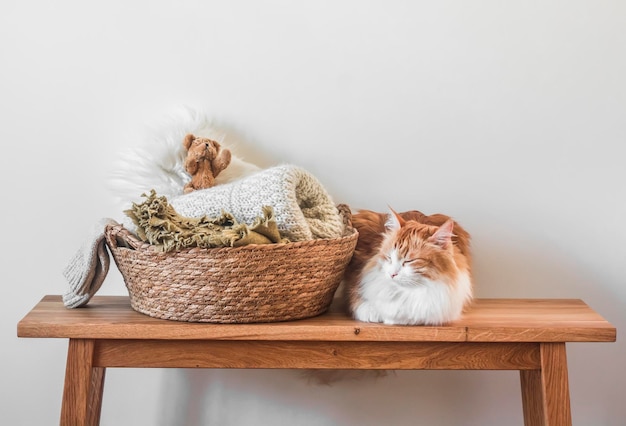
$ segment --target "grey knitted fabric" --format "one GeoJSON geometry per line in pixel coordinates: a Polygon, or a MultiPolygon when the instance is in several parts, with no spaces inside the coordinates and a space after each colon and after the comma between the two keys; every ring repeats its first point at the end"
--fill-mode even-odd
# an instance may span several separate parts
{"type": "Polygon", "coordinates": [[[230,183],[196,191],[171,199],[170,203],[177,213],[185,217],[218,216],[224,211],[231,213],[241,223],[251,223],[255,221],[263,207],[267,205],[273,207],[278,228],[282,236],[292,241],[298,241],[322,238],[337,238],[342,236],[344,231],[343,220],[330,196],[318,180],[309,172],[299,167],[291,165],[280,165],[263,170],[252,175],[230,183]]]}
{"type": "Polygon", "coordinates": [[[63,295],[63,301],[66,307],[71,308],[79,307],[85,305],[101,286],[108,272],[110,261],[109,254],[106,247],[104,231],[107,224],[117,224],[113,219],[103,218],[96,222],[86,236],[82,244],[63,271],[63,274],[68,281],[69,287],[63,295]]]}

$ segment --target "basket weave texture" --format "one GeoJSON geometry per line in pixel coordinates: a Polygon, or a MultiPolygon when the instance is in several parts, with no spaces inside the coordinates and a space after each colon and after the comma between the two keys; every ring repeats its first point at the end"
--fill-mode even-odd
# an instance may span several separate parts
{"type": "Polygon", "coordinates": [[[191,248],[164,253],[137,238],[121,225],[107,225],[105,232],[106,241],[128,289],[131,305],[134,310],[156,318],[191,322],[236,323],[272,322],[300,319],[319,315],[327,310],[355,248],[358,234],[351,226],[350,209],[340,204],[339,208],[346,224],[346,232],[343,237],[331,239],[319,239],[279,244],[254,244],[238,247],[210,248],[191,248]]]}

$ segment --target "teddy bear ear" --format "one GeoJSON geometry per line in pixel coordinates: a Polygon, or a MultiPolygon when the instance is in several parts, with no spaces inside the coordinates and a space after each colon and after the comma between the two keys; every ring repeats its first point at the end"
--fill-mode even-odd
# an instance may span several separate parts
{"type": "Polygon", "coordinates": [[[195,138],[196,137],[192,134],[187,134],[184,139],[183,144],[184,148],[188,150],[193,142],[195,138]]]}

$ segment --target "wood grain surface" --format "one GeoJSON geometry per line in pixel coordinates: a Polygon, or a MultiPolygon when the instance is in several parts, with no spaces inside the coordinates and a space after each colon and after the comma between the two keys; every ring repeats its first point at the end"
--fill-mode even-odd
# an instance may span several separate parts
{"type": "Polygon", "coordinates": [[[95,344],[94,340],[77,340],[71,339],[69,343],[63,397],[60,425],[97,425],[99,422],[105,375],[105,368],[93,366],[95,344]]]}
{"type": "Polygon", "coordinates": [[[233,341],[127,340],[98,340],[94,365],[101,367],[139,367],[162,368],[174,367],[195,368],[233,368],[308,369],[438,369],[454,370],[465,369],[516,370],[540,368],[540,344],[521,343],[415,342],[337,342],[285,341],[233,341]]]}
{"type": "Polygon", "coordinates": [[[428,369],[519,370],[525,425],[572,425],[565,342],[614,342],[617,329],[582,301],[577,299],[477,299],[459,321],[436,327],[414,326],[395,326],[358,322],[339,312],[331,312],[305,320],[260,324],[217,324],[177,322],[157,319],[135,312],[126,296],[96,296],[85,308],[65,309],[60,296],[46,296],[17,324],[18,337],[69,338],[65,385],[61,413],[61,424],[98,426],[106,368],[113,367],[357,369],[428,369]]]}
{"type": "Polygon", "coordinates": [[[102,339],[236,340],[307,341],[350,341],[427,342],[431,341],[450,342],[470,341],[475,342],[613,342],[616,338],[616,328],[579,299],[477,299],[460,320],[442,326],[392,326],[354,321],[342,312],[330,312],[313,318],[295,321],[260,324],[218,324],[177,322],[152,318],[132,310],[127,296],[95,296],[85,308],[65,309],[60,296],[51,295],[43,298],[18,324],[17,333],[19,337],[102,339]]]}

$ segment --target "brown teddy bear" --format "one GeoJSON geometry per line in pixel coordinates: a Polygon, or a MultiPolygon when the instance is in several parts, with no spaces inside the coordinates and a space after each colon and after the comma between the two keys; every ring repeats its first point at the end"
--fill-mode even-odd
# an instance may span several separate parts
{"type": "Polygon", "coordinates": [[[186,194],[198,189],[202,189],[211,187],[215,185],[215,178],[230,164],[231,158],[231,153],[227,148],[222,148],[218,142],[204,137],[197,137],[192,134],[187,134],[184,139],[183,145],[187,151],[187,156],[185,162],[185,169],[191,176],[191,181],[184,186],[183,191],[186,194]]]}

